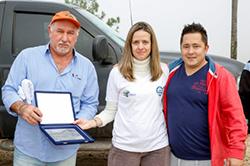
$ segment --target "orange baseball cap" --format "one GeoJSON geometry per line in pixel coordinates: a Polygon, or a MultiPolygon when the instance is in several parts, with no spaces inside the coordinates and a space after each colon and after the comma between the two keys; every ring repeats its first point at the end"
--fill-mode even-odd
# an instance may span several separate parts
{"type": "Polygon", "coordinates": [[[52,17],[51,23],[50,21],[50,25],[55,22],[59,20],[67,20],[74,24],[78,29],[80,27],[80,23],[73,14],[72,14],[68,11],[61,11],[57,13],[52,17]]]}

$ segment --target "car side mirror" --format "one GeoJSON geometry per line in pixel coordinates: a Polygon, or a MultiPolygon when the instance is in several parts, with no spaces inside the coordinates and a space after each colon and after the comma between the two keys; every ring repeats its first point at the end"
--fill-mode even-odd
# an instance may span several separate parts
{"type": "Polygon", "coordinates": [[[109,55],[109,45],[107,40],[105,36],[101,35],[97,35],[94,39],[93,41],[92,50],[94,61],[97,61],[101,63],[102,64],[112,64],[113,62],[112,56],[111,58],[109,55]]]}

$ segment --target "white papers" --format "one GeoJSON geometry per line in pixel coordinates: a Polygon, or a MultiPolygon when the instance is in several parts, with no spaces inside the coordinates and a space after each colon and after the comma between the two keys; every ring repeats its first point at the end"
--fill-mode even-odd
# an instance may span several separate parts
{"type": "Polygon", "coordinates": [[[56,93],[52,92],[54,93],[48,92],[49,93],[43,92],[36,92],[36,100],[38,108],[39,108],[43,115],[42,118],[41,124],[60,124],[71,123],[74,121],[74,117],[73,108],[71,101],[71,97],[70,93],[59,93],[61,92],[56,93]]]}

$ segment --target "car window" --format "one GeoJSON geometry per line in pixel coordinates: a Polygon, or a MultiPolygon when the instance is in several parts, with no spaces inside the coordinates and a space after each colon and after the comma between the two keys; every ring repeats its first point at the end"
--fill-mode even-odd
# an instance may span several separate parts
{"type": "MultiPolygon", "coordinates": [[[[25,48],[35,46],[46,44],[49,42],[48,31],[48,26],[50,22],[52,16],[47,14],[43,14],[27,13],[16,12],[14,17],[15,17],[13,25],[14,25],[13,32],[13,43],[12,52],[15,56],[16,55],[22,50],[25,48]]],[[[93,37],[89,34],[83,29],[81,29],[80,32],[76,46],[77,51],[91,60],[93,60],[92,55],[92,45],[93,37]]]]}
{"type": "MultiPolygon", "coordinates": [[[[4,4],[0,3],[0,24],[2,24],[3,16],[4,8],[4,4]]],[[[1,32],[1,28],[2,28],[0,25],[0,32],[1,32]]],[[[1,33],[0,34],[0,39],[1,37],[1,33]]]]}
{"type": "Polygon", "coordinates": [[[48,24],[51,17],[50,15],[35,14],[25,13],[15,13],[14,18],[15,16],[14,21],[13,26],[14,24],[13,31],[13,43],[12,52],[16,55],[23,49],[29,47],[45,44],[49,41],[47,29],[48,24]]]}
{"type": "Polygon", "coordinates": [[[93,61],[92,50],[93,37],[81,28],[80,31],[79,35],[78,40],[75,47],[77,48],[75,49],[79,52],[84,56],[88,58],[92,61],[93,61]]]}

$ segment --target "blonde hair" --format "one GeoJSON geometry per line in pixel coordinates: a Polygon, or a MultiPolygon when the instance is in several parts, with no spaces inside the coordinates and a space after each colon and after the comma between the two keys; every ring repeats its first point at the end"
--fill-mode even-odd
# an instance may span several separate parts
{"type": "Polygon", "coordinates": [[[122,55],[122,57],[118,64],[119,69],[124,78],[130,81],[134,81],[135,79],[134,75],[133,74],[133,57],[131,45],[133,36],[136,31],[142,30],[149,33],[151,37],[151,46],[150,59],[150,63],[151,81],[155,81],[159,79],[163,72],[161,68],[160,61],[160,55],[157,42],[155,33],[150,25],[144,22],[138,22],[131,27],[128,33],[122,55]]]}

